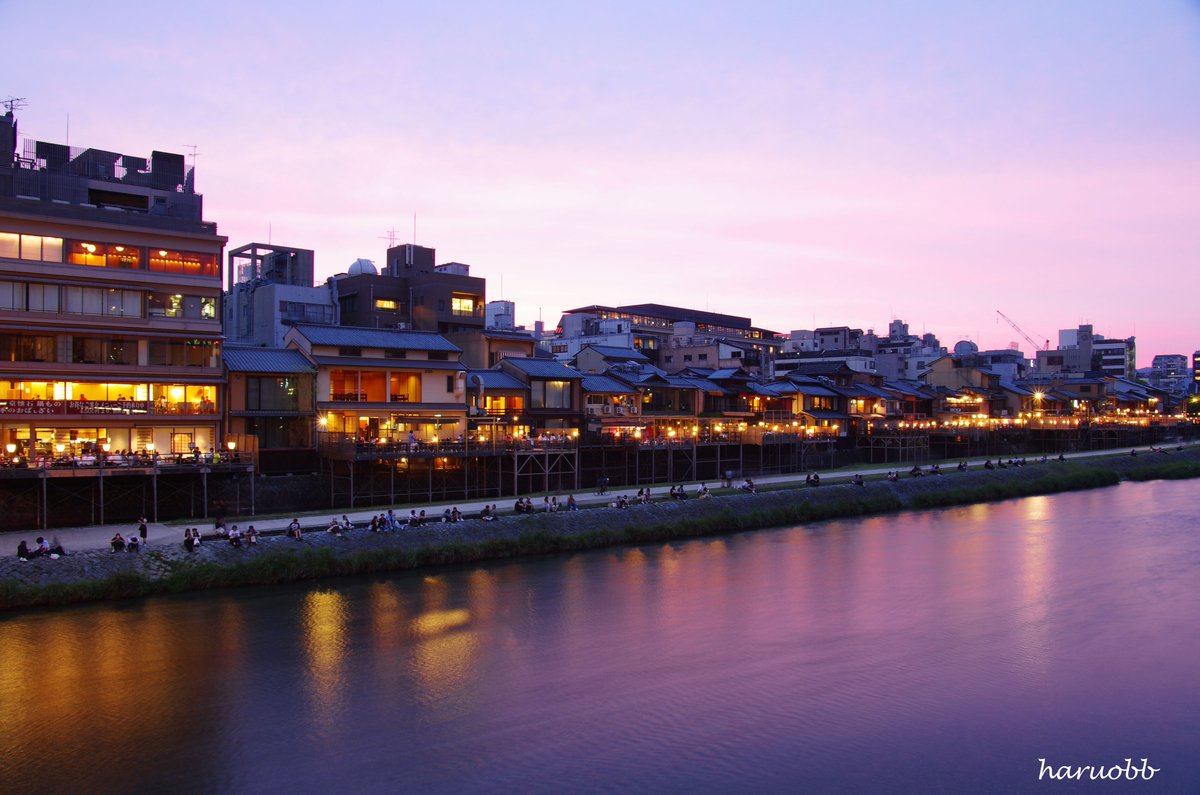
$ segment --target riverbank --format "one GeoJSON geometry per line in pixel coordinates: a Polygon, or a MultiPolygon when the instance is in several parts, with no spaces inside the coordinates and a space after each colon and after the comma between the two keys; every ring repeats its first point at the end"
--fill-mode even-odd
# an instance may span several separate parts
{"type": "Polygon", "coordinates": [[[83,550],[55,560],[44,558],[22,561],[10,555],[0,559],[0,608],[42,606],[173,593],[233,586],[257,585],[582,550],[632,543],[646,543],[911,509],[923,509],[1113,485],[1123,479],[1140,480],[1200,476],[1200,450],[1191,448],[1168,454],[1119,455],[1084,461],[1053,461],[997,470],[946,471],[942,476],[869,481],[865,486],[845,484],[780,489],[756,494],[727,494],[711,499],[665,500],[626,509],[604,508],[506,517],[491,523],[476,519],[453,524],[433,524],[386,535],[359,530],[340,536],[308,532],[300,542],[281,536],[264,536],[254,548],[234,548],[225,542],[205,541],[196,552],[187,552],[180,543],[154,543],[138,554],[83,550]]]}

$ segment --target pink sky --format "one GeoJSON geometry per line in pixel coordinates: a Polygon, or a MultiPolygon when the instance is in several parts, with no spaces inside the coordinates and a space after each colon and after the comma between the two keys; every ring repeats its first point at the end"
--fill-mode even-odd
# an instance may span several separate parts
{"type": "Polygon", "coordinates": [[[1137,335],[1139,365],[1160,353],[1190,353],[1200,347],[1191,301],[1200,246],[1200,14],[1195,3],[909,3],[607,4],[579,9],[572,4],[341,5],[208,4],[173,18],[149,2],[112,8],[66,1],[55,12],[80,34],[10,36],[4,93],[29,100],[19,115],[23,135],[53,141],[73,143],[139,154],[198,145],[197,186],[231,246],[266,240],[315,249],[320,277],[342,271],[358,256],[382,261],[389,228],[407,243],[417,214],[417,243],[437,248],[439,261],[463,261],[489,280],[489,297],[516,300],[519,321],[555,323],[563,309],[593,303],[659,302],[742,315],[776,331],[841,324],[882,331],[895,316],[951,345],[964,337],[997,348],[1021,338],[994,314],[1000,308],[1040,340],[1085,321],[1107,336],[1137,335]]]}

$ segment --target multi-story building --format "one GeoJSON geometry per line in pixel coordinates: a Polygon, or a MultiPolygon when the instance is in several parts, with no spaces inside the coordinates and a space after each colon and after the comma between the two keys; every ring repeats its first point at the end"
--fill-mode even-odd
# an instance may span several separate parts
{"type": "Polygon", "coordinates": [[[1177,394],[1184,394],[1190,380],[1190,373],[1188,365],[1188,356],[1180,354],[1160,354],[1153,357],[1151,368],[1145,373],[1146,379],[1151,386],[1177,394]]]}
{"type": "Polygon", "coordinates": [[[224,302],[224,331],[228,343],[282,348],[283,337],[289,326],[296,323],[333,325],[337,318],[329,284],[314,286],[314,251],[271,244],[251,243],[228,251],[228,284],[224,302]]]}
{"type": "Polygon", "coordinates": [[[221,256],[226,239],[217,233],[216,224],[203,220],[201,196],[195,192],[193,173],[182,155],[156,151],[148,158],[29,140],[18,155],[16,122],[11,111],[0,119],[0,410],[0,443],[10,455],[58,457],[102,451],[140,450],[180,454],[219,445],[221,384],[220,341],[221,256]]]}
{"type": "Polygon", "coordinates": [[[1042,350],[1037,352],[1037,370],[1041,373],[1067,373],[1100,372],[1108,376],[1129,378],[1136,377],[1136,342],[1134,336],[1123,339],[1111,339],[1095,333],[1091,324],[1084,324],[1075,329],[1060,330],[1058,348],[1054,350],[1042,350]]]}
{"type": "Polygon", "coordinates": [[[716,340],[743,343],[739,350],[744,350],[748,358],[760,360],[763,372],[768,372],[770,363],[782,347],[782,341],[776,332],[753,326],[749,318],[658,304],[639,304],[614,307],[594,305],[568,310],[561,319],[556,336],[542,345],[563,361],[572,358],[587,344],[636,348],[661,365],[659,351],[671,347],[671,337],[684,336],[690,340],[690,345],[706,346],[716,340]],[[615,324],[606,324],[605,321],[619,321],[615,324]]]}
{"type": "Polygon", "coordinates": [[[386,266],[381,274],[359,261],[351,271],[334,277],[333,287],[342,325],[387,329],[406,329],[444,333],[483,330],[485,326],[486,279],[470,276],[470,266],[462,263],[434,264],[435,250],[410,244],[388,248],[386,266]]]}
{"type": "Polygon", "coordinates": [[[459,360],[462,351],[442,337],[434,333],[299,324],[291,327],[285,337],[287,345],[302,352],[316,367],[315,396],[319,432],[363,439],[408,440],[410,432],[414,441],[433,444],[445,437],[454,438],[464,431],[467,408],[465,389],[467,367],[459,360]]]}

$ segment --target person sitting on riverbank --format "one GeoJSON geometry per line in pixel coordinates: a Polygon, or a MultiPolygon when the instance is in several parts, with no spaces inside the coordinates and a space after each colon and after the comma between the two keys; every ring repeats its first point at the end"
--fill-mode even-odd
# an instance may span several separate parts
{"type": "Polygon", "coordinates": [[[186,551],[191,552],[195,552],[195,543],[192,536],[191,528],[185,528],[185,532],[184,536],[183,545],[186,551]]]}
{"type": "Polygon", "coordinates": [[[340,522],[341,528],[343,532],[348,532],[354,529],[354,526],[351,520],[350,521],[346,514],[342,514],[340,522]]]}
{"type": "Polygon", "coordinates": [[[228,532],[223,518],[219,518],[215,521],[214,532],[217,536],[223,537],[227,536],[228,532]]]}
{"type": "Polygon", "coordinates": [[[889,482],[898,482],[899,478],[898,472],[894,471],[889,471],[886,477],[889,482]]]}
{"type": "Polygon", "coordinates": [[[67,554],[56,538],[52,545],[43,537],[39,536],[36,540],[38,555],[51,557],[56,556],[62,556],[67,554]]]}
{"type": "Polygon", "coordinates": [[[25,540],[21,540],[18,545],[17,555],[19,560],[26,561],[32,556],[25,540]]]}
{"type": "Polygon", "coordinates": [[[573,494],[569,494],[568,496],[566,509],[569,511],[574,511],[578,510],[578,506],[575,499],[573,494]]]}
{"type": "Polygon", "coordinates": [[[428,520],[426,514],[425,510],[421,509],[418,514],[418,522],[419,526],[425,526],[428,520]]]}
{"type": "Polygon", "coordinates": [[[989,458],[988,460],[985,461],[984,468],[987,470],[991,470],[995,469],[995,467],[989,458]]]}
{"type": "Polygon", "coordinates": [[[924,475],[922,468],[918,465],[914,465],[910,470],[909,474],[913,477],[920,477],[924,475]]]}
{"type": "Polygon", "coordinates": [[[449,507],[444,509],[441,519],[441,523],[449,523],[452,521],[451,516],[451,512],[449,507]]]}
{"type": "Polygon", "coordinates": [[[111,552],[125,552],[127,546],[124,538],[120,532],[117,532],[110,541],[111,548],[111,552]]]}
{"type": "Polygon", "coordinates": [[[334,516],[327,525],[326,531],[331,534],[337,536],[341,536],[341,525],[338,519],[334,516]]]}
{"type": "Polygon", "coordinates": [[[936,463],[931,465],[930,470],[930,475],[940,475],[941,473],[940,466],[936,463]]]}
{"type": "Polygon", "coordinates": [[[228,534],[228,539],[230,546],[241,549],[242,545],[242,535],[236,523],[230,527],[228,534]]]}
{"type": "Polygon", "coordinates": [[[138,538],[136,535],[132,535],[127,539],[126,546],[127,551],[131,553],[139,553],[140,549],[140,543],[138,538]]]}
{"type": "Polygon", "coordinates": [[[697,498],[701,499],[705,499],[710,497],[710,493],[707,487],[703,482],[697,490],[697,498]]]}
{"type": "Polygon", "coordinates": [[[456,505],[451,512],[451,523],[457,523],[463,520],[462,514],[456,505]]]}
{"type": "Polygon", "coordinates": [[[293,538],[299,539],[301,530],[298,518],[294,518],[287,528],[286,535],[293,538]]]}
{"type": "Polygon", "coordinates": [[[624,509],[628,508],[629,504],[628,498],[624,495],[619,496],[614,504],[616,508],[620,509],[624,509]]]}
{"type": "Polygon", "coordinates": [[[1130,454],[1132,457],[1136,457],[1138,454],[1136,449],[1131,449],[1130,454]]]}
{"type": "Polygon", "coordinates": [[[490,506],[485,504],[480,512],[479,518],[484,521],[491,521],[494,519],[491,515],[490,506]]]}
{"type": "Polygon", "coordinates": [[[968,467],[967,461],[963,460],[965,461],[960,461],[957,467],[958,471],[967,471],[968,467]]]}
{"type": "Polygon", "coordinates": [[[256,546],[258,537],[258,532],[253,525],[249,525],[245,534],[247,545],[251,547],[256,546]]]}
{"type": "MultiPolygon", "coordinates": [[[[756,493],[756,488],[754,483],[751,478],[745,478],[744,482],[739,487],[740,490],[745,491],[752,494],[756,493]]],[[[810,479],[806,478],[806,482],[811,482],[810,479]]]]}
{"type": "Polygon", "coordinates": [[[856,473],[852,479],[852,484],[858,486],[865,486],[865,481],[861,473],[856,473]]]}

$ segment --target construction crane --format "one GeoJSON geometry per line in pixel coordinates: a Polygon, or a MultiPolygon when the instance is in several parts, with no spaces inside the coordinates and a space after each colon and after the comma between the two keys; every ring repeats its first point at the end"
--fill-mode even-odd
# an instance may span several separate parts
{"type": "Polygon", "coordinates": [[[1032,336],[1019,326],[1016,322],[999,310],[996,310],[997,315],[1004,320],[1032,346],[1034,350],[1049,350],[1049,339],[1045,340],[1044,345],[1040,346],[1032,336]]]}

